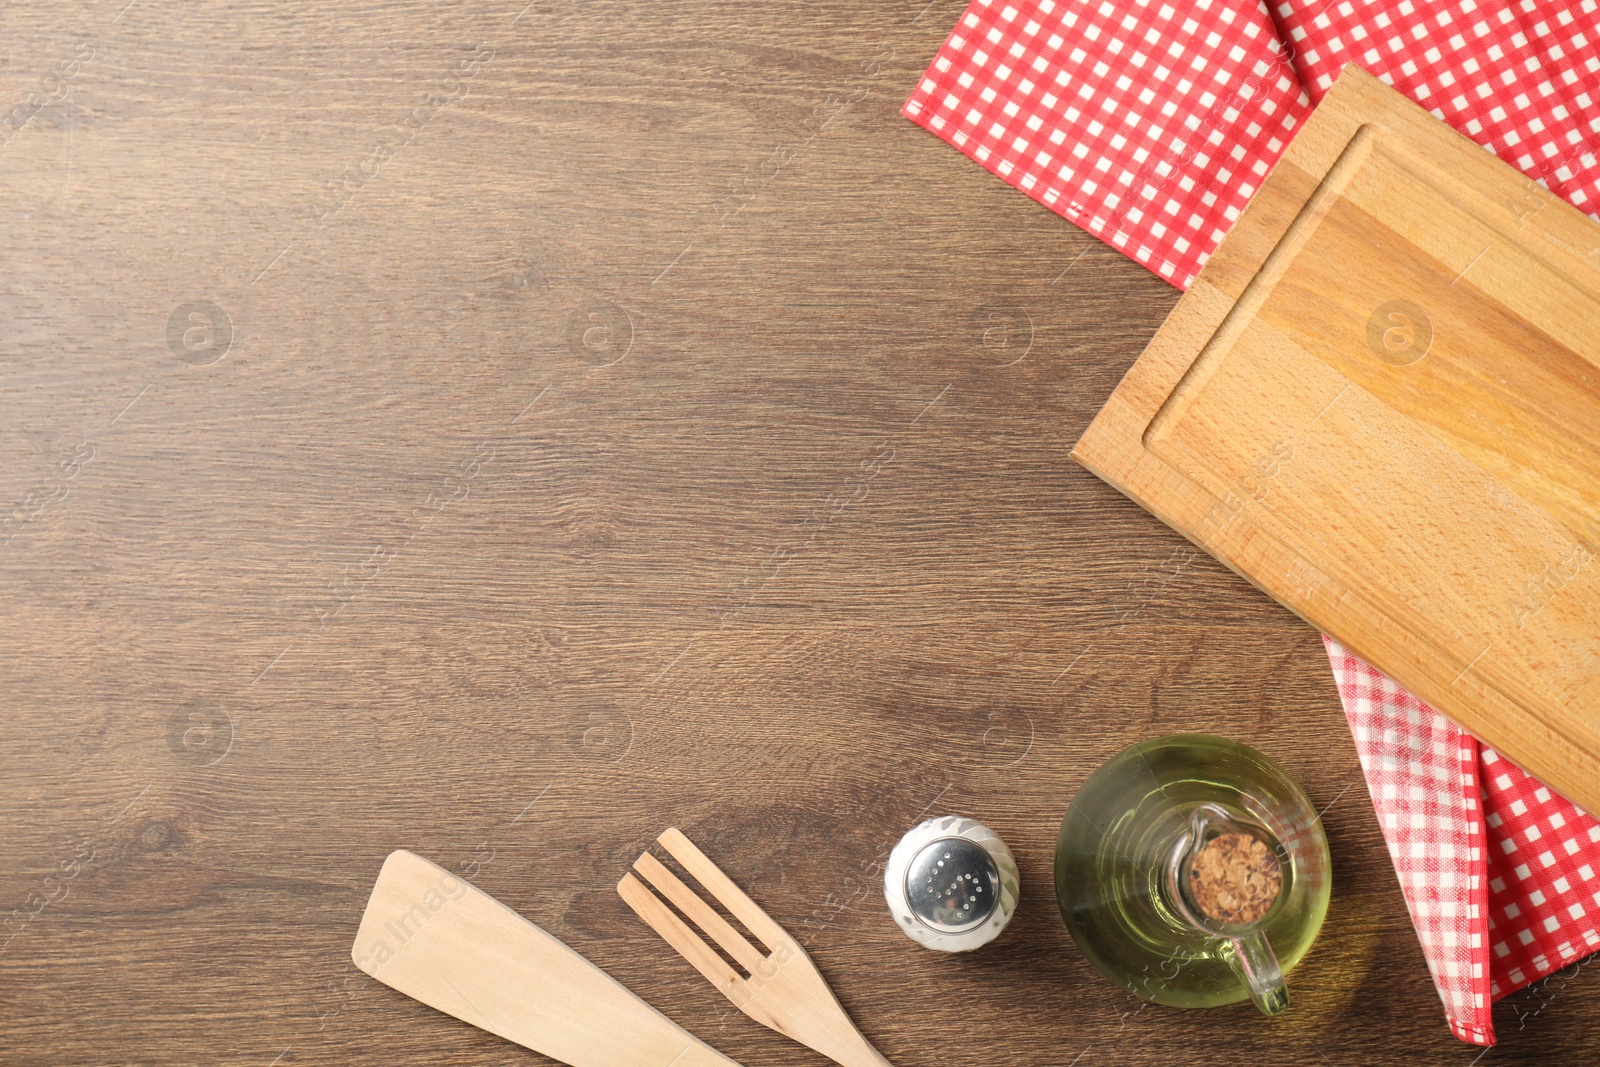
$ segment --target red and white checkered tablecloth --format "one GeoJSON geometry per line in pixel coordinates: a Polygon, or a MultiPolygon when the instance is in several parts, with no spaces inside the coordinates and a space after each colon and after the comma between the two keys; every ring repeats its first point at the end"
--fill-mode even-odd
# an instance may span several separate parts
{"type": "MultiPolygon", "coordinates": [[[[1269,6],[1247,0],[973,0],[904,106],[904,114],[1034,199],[1185,290],[1343,64],[1356,61],[1486,148],[1592,215],[1600,206],[1600,0],[1289,0],[1269,6]]],[[[1494,1043],[1490,1003],[1600,948],[1600,824],[1466,734],[1371,667],[1328,640],[1328,652],[1374,804],[1451,1029],[1467,1042],[1494,1043]]]]}
{"type": "Polygon", "coordinates": [[[1409,910],[1451,1026],[1460,1038],[1478,1044],[1494,1043],[1489,1004],[1600,948],[1600,823],[1508,762],[1333,640],[1324,638],[1347,718],[1409,910]]]}

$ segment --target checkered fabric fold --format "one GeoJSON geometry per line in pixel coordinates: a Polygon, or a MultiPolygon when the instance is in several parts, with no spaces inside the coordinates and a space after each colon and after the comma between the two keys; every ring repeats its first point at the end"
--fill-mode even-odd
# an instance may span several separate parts
{"type": "Polygon", "coordinates": [[[1488,1004],[1600,948],[1600,823],[1511,764],[1333,640],[1323,638],[1356,746],[1411,916],[1453,1030],[1463,1039],[1478,1044],[1494,1043],[1488,1004]]]}
{"type": "Polygon", "coordinates": [[[978,3],[969,8],[902,112],[1030,196],[1185,290],[1284,148],[1311,106],[1264,8],[1214,2],[1205,10],[1130,3],[978,3]]]}
{"type": "MultiPolygon", "coordinates": [[[[1015,187],[1185,290],[1345,62],[1356,61],[1472,139],[1591,215],[1600,207],[1600,0],[1291,0],[1271,6],[1240,0],[974,0],[903,107],[903,113],[1015,187]]],[[[1600,914],[1600,825],[1330,640],[1327,648],[1371,793],[1424,953],[1454,1033],[1478,1045],[1494,1043],[1490,1003],[1599,948],[1596,916],[1600,914]]]]}

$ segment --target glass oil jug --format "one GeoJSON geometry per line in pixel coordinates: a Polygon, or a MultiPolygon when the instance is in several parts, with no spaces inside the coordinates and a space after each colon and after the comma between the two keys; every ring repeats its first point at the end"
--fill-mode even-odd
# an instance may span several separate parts
{"type": "Polygon", "coordinates": [[[1156,1003],[1186,1007],[1212,1007],[1251,999],[1262,1012],[1274,1016],[1289,1006],[1284,976],[1310,949],[1326,914],[1331,886],[1329,850],[1318,816],[1303,792],[1272,760],[1247,746],[1209,735],[1183,734],[1144,741],[1120,752],[1086,780],[1062,820],[1055,860],[1055,887],[1064,921],[1083,954],[1108,978],[1133,994],[1156,1003]]]}

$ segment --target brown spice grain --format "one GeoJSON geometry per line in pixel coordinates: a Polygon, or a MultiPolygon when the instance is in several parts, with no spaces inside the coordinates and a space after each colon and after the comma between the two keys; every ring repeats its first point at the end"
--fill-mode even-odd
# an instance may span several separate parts
{"type": "Polygon", "coordinates": [[[1203,914],[1216,921],[1230,925],[1244,925],[1258,921],[1269,911],[1281,891],[1281,874],[1276,857],[1263,841],[1249,834],[1235,832],[1222,834],[1206,843],[1194,858],[1189,873],[1191,899],[1203,914]]]}

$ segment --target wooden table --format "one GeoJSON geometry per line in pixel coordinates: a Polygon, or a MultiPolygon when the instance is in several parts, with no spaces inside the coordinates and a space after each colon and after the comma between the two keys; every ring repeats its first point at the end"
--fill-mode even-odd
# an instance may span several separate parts
{"type": "MultiPolygon", "coordinates": [[[[372,879],[388,851],[404,846],[453,868],[570,943],[694,1032],[751,1067],[821,1062],[734,1012],[625,909],[612,886],[658,830],[680,824],[809,948],[865,1031],[897,1065],[1470,1063],[1480,1054],[1449,1037],[1369,803],[1317,635],[1071,462],[1066,451],[1178,296],[1167,285],[1001,183],[899,116],[898,106],[961,10],[960,0],[783,8],[712,2],[326,6],[108,1],[6,11],[0,156],[0,437],[3,742],[0,899],[13,916],[0,956],[3,1061],[16,1064],[535,1063],[537,1057],[406,1000],[355,971],[347,952],[372,879]],[[1264,749],[1299,779],[1323,811],[1337,867],[1333,908],[1283,1019],[1148,1007],[1113,988],[1075,951],[1055,911],[1050,862],[1059,816],[1086,774],[1130,741],[1184,729],[1218,732],[1264,749]],[[979,816],[1011,842],[1023,871],[1023,906],[1003,941],[967,959],[926,953],[892,927],[869,869],[922,814],[979,816]]],[[[1600,1038],[1600,983],[1580,970],[1507,1002],[1490,1063],[1539,1063],[1600,1038]]]]}

